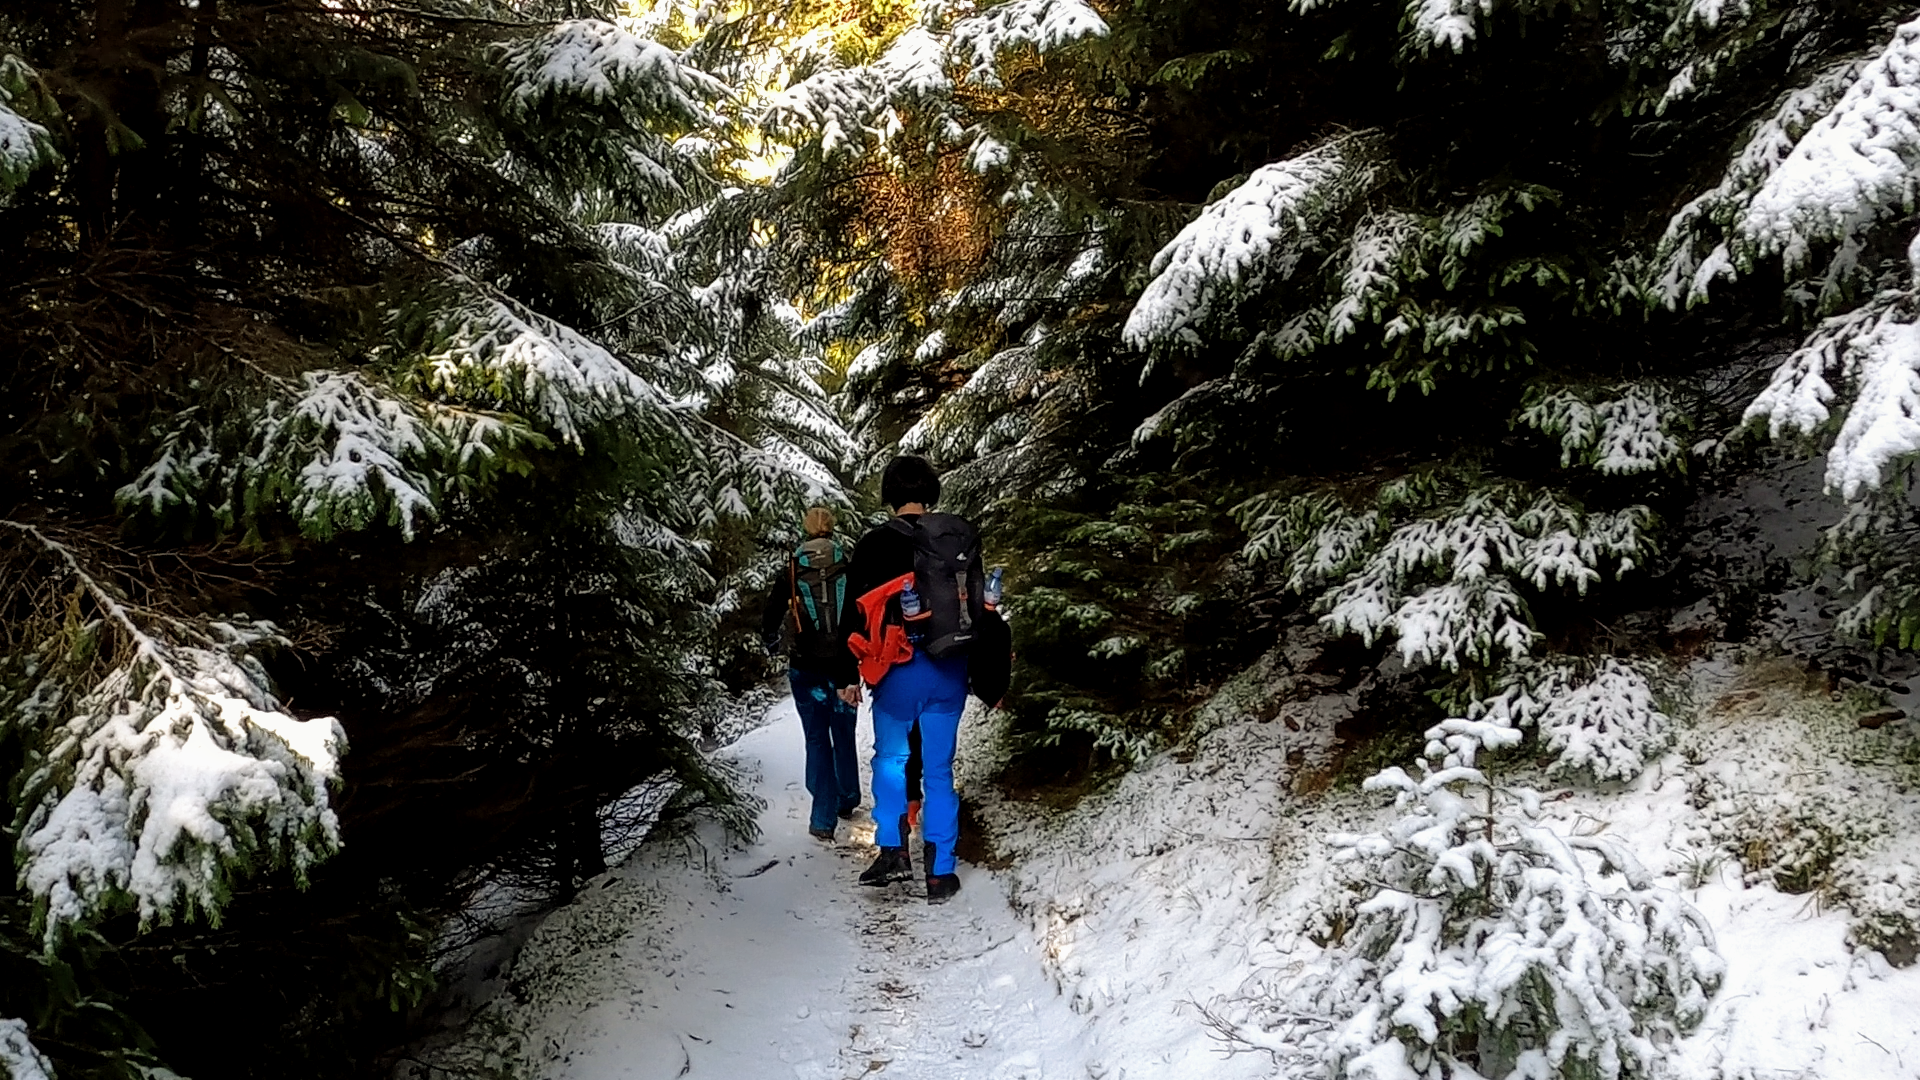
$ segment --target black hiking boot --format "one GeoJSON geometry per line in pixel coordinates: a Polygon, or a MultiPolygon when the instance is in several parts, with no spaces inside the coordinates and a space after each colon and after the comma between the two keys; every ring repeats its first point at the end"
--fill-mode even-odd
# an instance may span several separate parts
{"type": "Polygon", "coordinates": [[[959,892],[961,885],[958,875],[954,873],[937,875],[928,875],[926,879],[927,887],[927,900],[929,904],[943,904],[959,892]]]}
{"type": "Polygon", "coordinates": [[[893,882],[911,878],[913,874],[910,858],[905,847],[881,847],[874,862],[858,878],[859,884],[867,886],[884,886],[893,882]]]}
{"type": "Polygon", "coordinates": [[[810,827],[808,831],[811,836],[817,839],[829,842],[835,841],[835,830],[831,828],[823,829],[818,829],[810,827]]]}
{"type": "Polygon", "coordinates": [[[956,873],[934,874],[936,845],[929,841],[923,844],[924,867],[926,871],[927,897],[929,904],[940,904],[945,902],[960,890],[960,881],[956,873]]]}

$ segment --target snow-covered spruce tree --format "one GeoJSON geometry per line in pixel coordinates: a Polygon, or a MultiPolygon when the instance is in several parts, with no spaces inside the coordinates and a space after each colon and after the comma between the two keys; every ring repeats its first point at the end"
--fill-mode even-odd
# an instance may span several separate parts
{"type": "MultiPolygon", "coordinates": [[[[839,23],[831,33],[797,36],[756,111],[772,135],[793,149],[772,186],[787,209],[781,219],[791,264],[811,285],[808,337],[844,365],[846,394],[879,456],[902,447],[932,454],[944,464],[992,463],[950,476],[948,505],[989,517],[998,559],[1010,556],[1021,535],[1098,541],[1099,557],[1061,571],[1091,577],[1097,561],[1127,574],[1164,535],[1180,535],[1190,556],[1208,536],[1215,558],[1227,557],[1230,521],[1196,492],[1172,508],[1146,506],[1128,521],[1029,499],[1051,476],[1076,487],[1134,422],[1109,411],[1100,420],[1128,425],[1083,442],[1063,433],[1084,419],[1085,386],[1047,341],[1054,320],[1095,295],[1124,300],[1103,248],[1096,206],[1075,201],[1093,193],[1095,175],[1134,169],[1121,125],[1082,93],[1060,96],[1056,57],[1100,56],[1107,23],[1082,3],[1032,3],[878,12],[852,35],[839,23]],[[1059,441],[1025,440],[1038,425],[1059,441]]],[[[1035,688],[1024,700],[1056,721],[1035,731],[1044,740],[1079,724],[1110,749],[1129,754],[1148,745],[1104,720],[1099,700],[1035,688]]],[[[1069,599],[1074,624],[1100,641],[1103,664],[1132,665],[1148,626],[1099,633],[1111,612],[1069,599]]],[[[1051,667],[1043,637],[1022,643],[1036,673],[1051,667]]],[[[1029,604],[1049,604],[1046,582],[1028,575],[1020,586],[1029,604]]],[[[1197,613],[1184,600],[1162,620],[1170,628],[1184,625],[1197,613]]],[[[1155,669],[1164,677],[1185,671],[1179,657],[1161,656],[1155,669]]],[[[1108,349],[1114,376],[1132,380],[1127,358],[1108,349]]],[[[730,23],[707,30],[707,41],[752,30],[730,23]]],[[[1036,617],[1026,624],[1049,634],[1060,623],[1036,617]]],[[[1164,701],[1148,701],[1141,711],[1163,713],[1164,701]]],[[[1089,640],[1067,646],[1084,660],[1089,640]]]]}
{"type": "MultiPolygon", "coordinates": [[[[9,947],[46,952],[40,979],[0,985],[0,1012],[66,1033],[43,1048],[62,1072],[126,1074],[156,1055],[193,1076],[365,1071],[425,988],[433,924],[491,864],[595,827],[595,813],[633,782],[664,772],[711,798],[731,798],[693,750],[694,722],[722,687],[721,620],[737,606],[764,522],[834,488],[831,466],[848,445],[790,344],[798,319],[757,294],[768,256],[750,221],[723,211],[737,153],[712,108],[728,88],[617,22],[539,4],[127,4],[35,0],[0,12],[0,248],[15,259],[0,315],[11,418],[0,438],[7,649],[0,663],[0,737],[18,840],[0,919],[9,947]],[[53,972],[139,939],[76,1000],[48,991],[53,972]],[[150,988],[115,1028],[72,1019],[129,980],[150,988]]],[[[564,888],[599,857],[592,842],[549,873],[564,888]]]]}
{"type": "Polygon", "coordinates": [[[1483,753],[1517,745],[1522,732],[1499,720],[1450,719],[1431,730],[1419,779],[1393,767],[1368,781],[1368,787],[1393,792],[1402,813],[1384,832],[1336,836],[1338,879],[1330,906],[1315,915],[1328,956],[1305,975],[1213,1018],[1227,1039],[1318,1067],[1319,1075],[1350,1080],[1475,1078],[1481,1080],[1613,1079],[1668,1076],[1661,1059],[1667,1045],[1700,1023],[1725,971],[1706,920],[1675,892],[1654,886],[1630,854],[1606,837],[1567,835],[1541,820],[1538,793],[1501,784],[1477,761],[1483,753]]]}
{"type": "Polygon", "coordinates": [[[1694,5],[1420,5],[1352,2],[1267,9],[1181,4],[1107,12],[1102,33],[1047,53],[1004,57],[991,88],[975,88],[951,57],[921,68],[951,11],[943,6],[838,82],[818,73],[791,89],[783,120],[812,117],[820,136],[794,157],[795,197],[837,208],[920,168],[948,182],[900,228],[867,227],[841,252],[844,290],[811,326],[849,358],[847,386],[873,434],[954,467],[953,496],[1012,541],[1026,678],[1019,727],[1036,738],[1136,754],[1176,731],[1197,689],[1260,652],[1298,593],[1364,641],[1397,641],[1464,702],[1493,689],[1499,666],[1542,651],[1591,653],[1612,582],[1656,558],[1659,518],[1685,491],[1692,434],[1721,428],[1688,379],[1715,361],[1702,320],[1649,303],[1670,209],[1687,198],[1702,155],[1779,95],[1779,70],[1829,63],[1856,50],[1887,6],[1720,14],[1694,5]],[[1339,556],[1315,570],[1294,552],[1311,543],[1339,556]],[[837,159],[866,168],[830,185],[837,159]]]}
{"type": "MultiPolygon", "coordinates": [[[[1743,132],[1715,182],[1694,196],[1671,218],[1651,269],[1654,300],[1671,308],[1777,301],[1806,335],[1745,412],[1747,422],[1773,439],[1802,438],[1826,447],[1826,488],[1845,502],[1845,515],[1829,534],[1829,553],[1857,601],[1837,623],[1841,632],[1906,648],[1920,640],[1920,552],[1909,484],[1920,441],[1914,417],[1920,356],[1920,221],[1914,214],[1920,167],[1920,22],[1889,11],[1854,48],[1799,57],[1775,100],[1743,132]]],[[[1790,25],[1821,26],[1814,5],[1792,5],[1783,14],[1790,25]]],[[[1743,10],[1726,15],[1736,42],[1746,25],[1765,14],[1743,10]]],[[[1710,67],[1716,55],[1704,49],[1699,64],[1710,67]]]]}
{"type": "MultiPolygon", "coordinates": [[[[1035,616],[1021,650],[1035,674],[1055,667],[1049,638],[1072,626],[1062,658],[1080,664],[1097,642],[1101,665],[1138,669],[1145,640],[1178,639],[1199,616],[1188,595],[1144,624],[1106,628],[1113,611],[1055,591],[1016,550],[1035,540],[1038,554],[1070,535],[1093,556],[1059,570],[1081,582],[1112,572],[1116,588],[1133,588],[1143,567],[1160,541],[1178,535],[1183,557],[1230,558],[1232,522],[1196,488],[1170,508],[1148,503],[1118,521],[1099,495],[1092,512],[1066,503],[1137,421],[1110,409],[1094,415],[1107,429],[1091,439],[1073,438],[1090,398],[1080,363],[1098,357],[1109,379],[1136,379],[1130,359],[1111,346],[1115,326],[1095,326],[1107,345],[1091,345],[1072,327],[1059,354],[1051,337],[1059,319],[1097,296],[1114,305],[1125,301],[1093,198],[1104,179],[1138,170],[1123,117],[1075,87],[1062,95],[1061,70],[1104,53],[1107,21],[1078,0],[1031,0],[1000,5],[876,7],[859,18],[808,23],[810,8],[662,17],[693,32],[693,55],[719,55],[730,40],[776,40],[776,60],[729,77],[761,88],[740,113],[758,121],[786,155],[767,190],[780,250],[810,318],[805,335],[839,371],[858,426],[874,450],[869,469],[897,449],[914,449],[961,468],[949,476],[947,506],[988,518],[991,557],[1012,563],[1025,602],[1073,612],[1065,622],[1035,616]]],[[[1023,711],[1053,720],[1030,729],[1040,741],[1096,742],[1125,756],[1150,744],[1108,720],[1105,697],[1029,684],[1023,711]]],[[[1153,656],[1156,678],[1170,683],[1189,671],[1179,655],[1153,656]]],[[[1141,715],[1167,716],[1167,701],[1147,695],[1138,702],[1141,715]]],[[[1132,240],[1143,262],[1162,237],[1132,240]]],[[[1171,222],[1177,210],[1145,216],[1171,222]]]]}

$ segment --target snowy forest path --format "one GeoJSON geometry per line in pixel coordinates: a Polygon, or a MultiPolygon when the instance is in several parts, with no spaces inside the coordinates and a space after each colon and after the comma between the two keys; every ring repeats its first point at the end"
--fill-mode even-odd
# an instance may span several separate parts
{"type": "MultiPolygon", "coordinates": [[[[961,864],[962,892],[945,906],[929,906],[920,879],[882,889],[860,888],[853,879],[872,857],[873,820],[860,810],[831,847],[808,836],[803,736],[790,699],[770,709],[766,723],[729,749],[766,801],[758,842],[687,866],[678,857],[633,859],[568,908],[545,948],[593,949],[590,927],[616,918],[626,923],[606,952],[576,958],[529,1035],[544,1080],[643,1080],[711,1077],[738,1080],[844,1080],[855,1077],[961,1080],[1080,1080],[1105,1071],[1085,1060],[1084,1025],[1043,972],[1029,927],[1009,908],[1003,883],[988,869],[961,864]]],[[[872,731],[863,713],[860,742],[864,792],[872,731]]]]}

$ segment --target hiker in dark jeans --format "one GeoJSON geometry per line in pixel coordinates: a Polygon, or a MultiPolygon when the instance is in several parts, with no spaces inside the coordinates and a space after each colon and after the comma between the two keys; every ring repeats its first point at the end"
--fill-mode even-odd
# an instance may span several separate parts
{"type": "Polygon", "coordinates": [[[788,560],[787,572],[770,593],[763,612],[762,632],[769,654],[777,653],[784,643],[788,656],[788,677],[805,738],[806,754],[805,784],[812,799],[808,833],[827,842],[835,838],[836,819],[848,819],[861,800],[855,737],[857,710],[835,692],[847,666],[837,631],[844,595],[847,546],[833,537],[834,519],[830,509],[815,506],[803,519],[807,537],[788,560]]]}

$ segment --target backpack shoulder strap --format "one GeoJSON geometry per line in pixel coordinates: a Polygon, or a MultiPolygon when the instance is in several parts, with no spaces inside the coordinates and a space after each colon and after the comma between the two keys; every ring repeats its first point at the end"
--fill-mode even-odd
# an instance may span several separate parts
{"type": "Polygon", "coordinates": [[[831,603],[832,610],[831,615],[837,632],[845,611],[848,561],[841,536],[834,534],[833,558],[838,569],[833,578],[834,588],[831,603]]]}
{"type": "Polygon", "coordinates": [[[797,576],[798,568],[798,558],[790,555],[789,562],[789,581],[788,614],[794,624],[796,634],[803,629],[800,618],[800,600],[797,576]]]}
{"type": "Polygon", "coordinates": [[[909,537],[913,536],[916,528],[915,524],[907,522],[901,517],[896,516],[891,518],[886,522],[886,526],[900,533],[909,537]]]}

